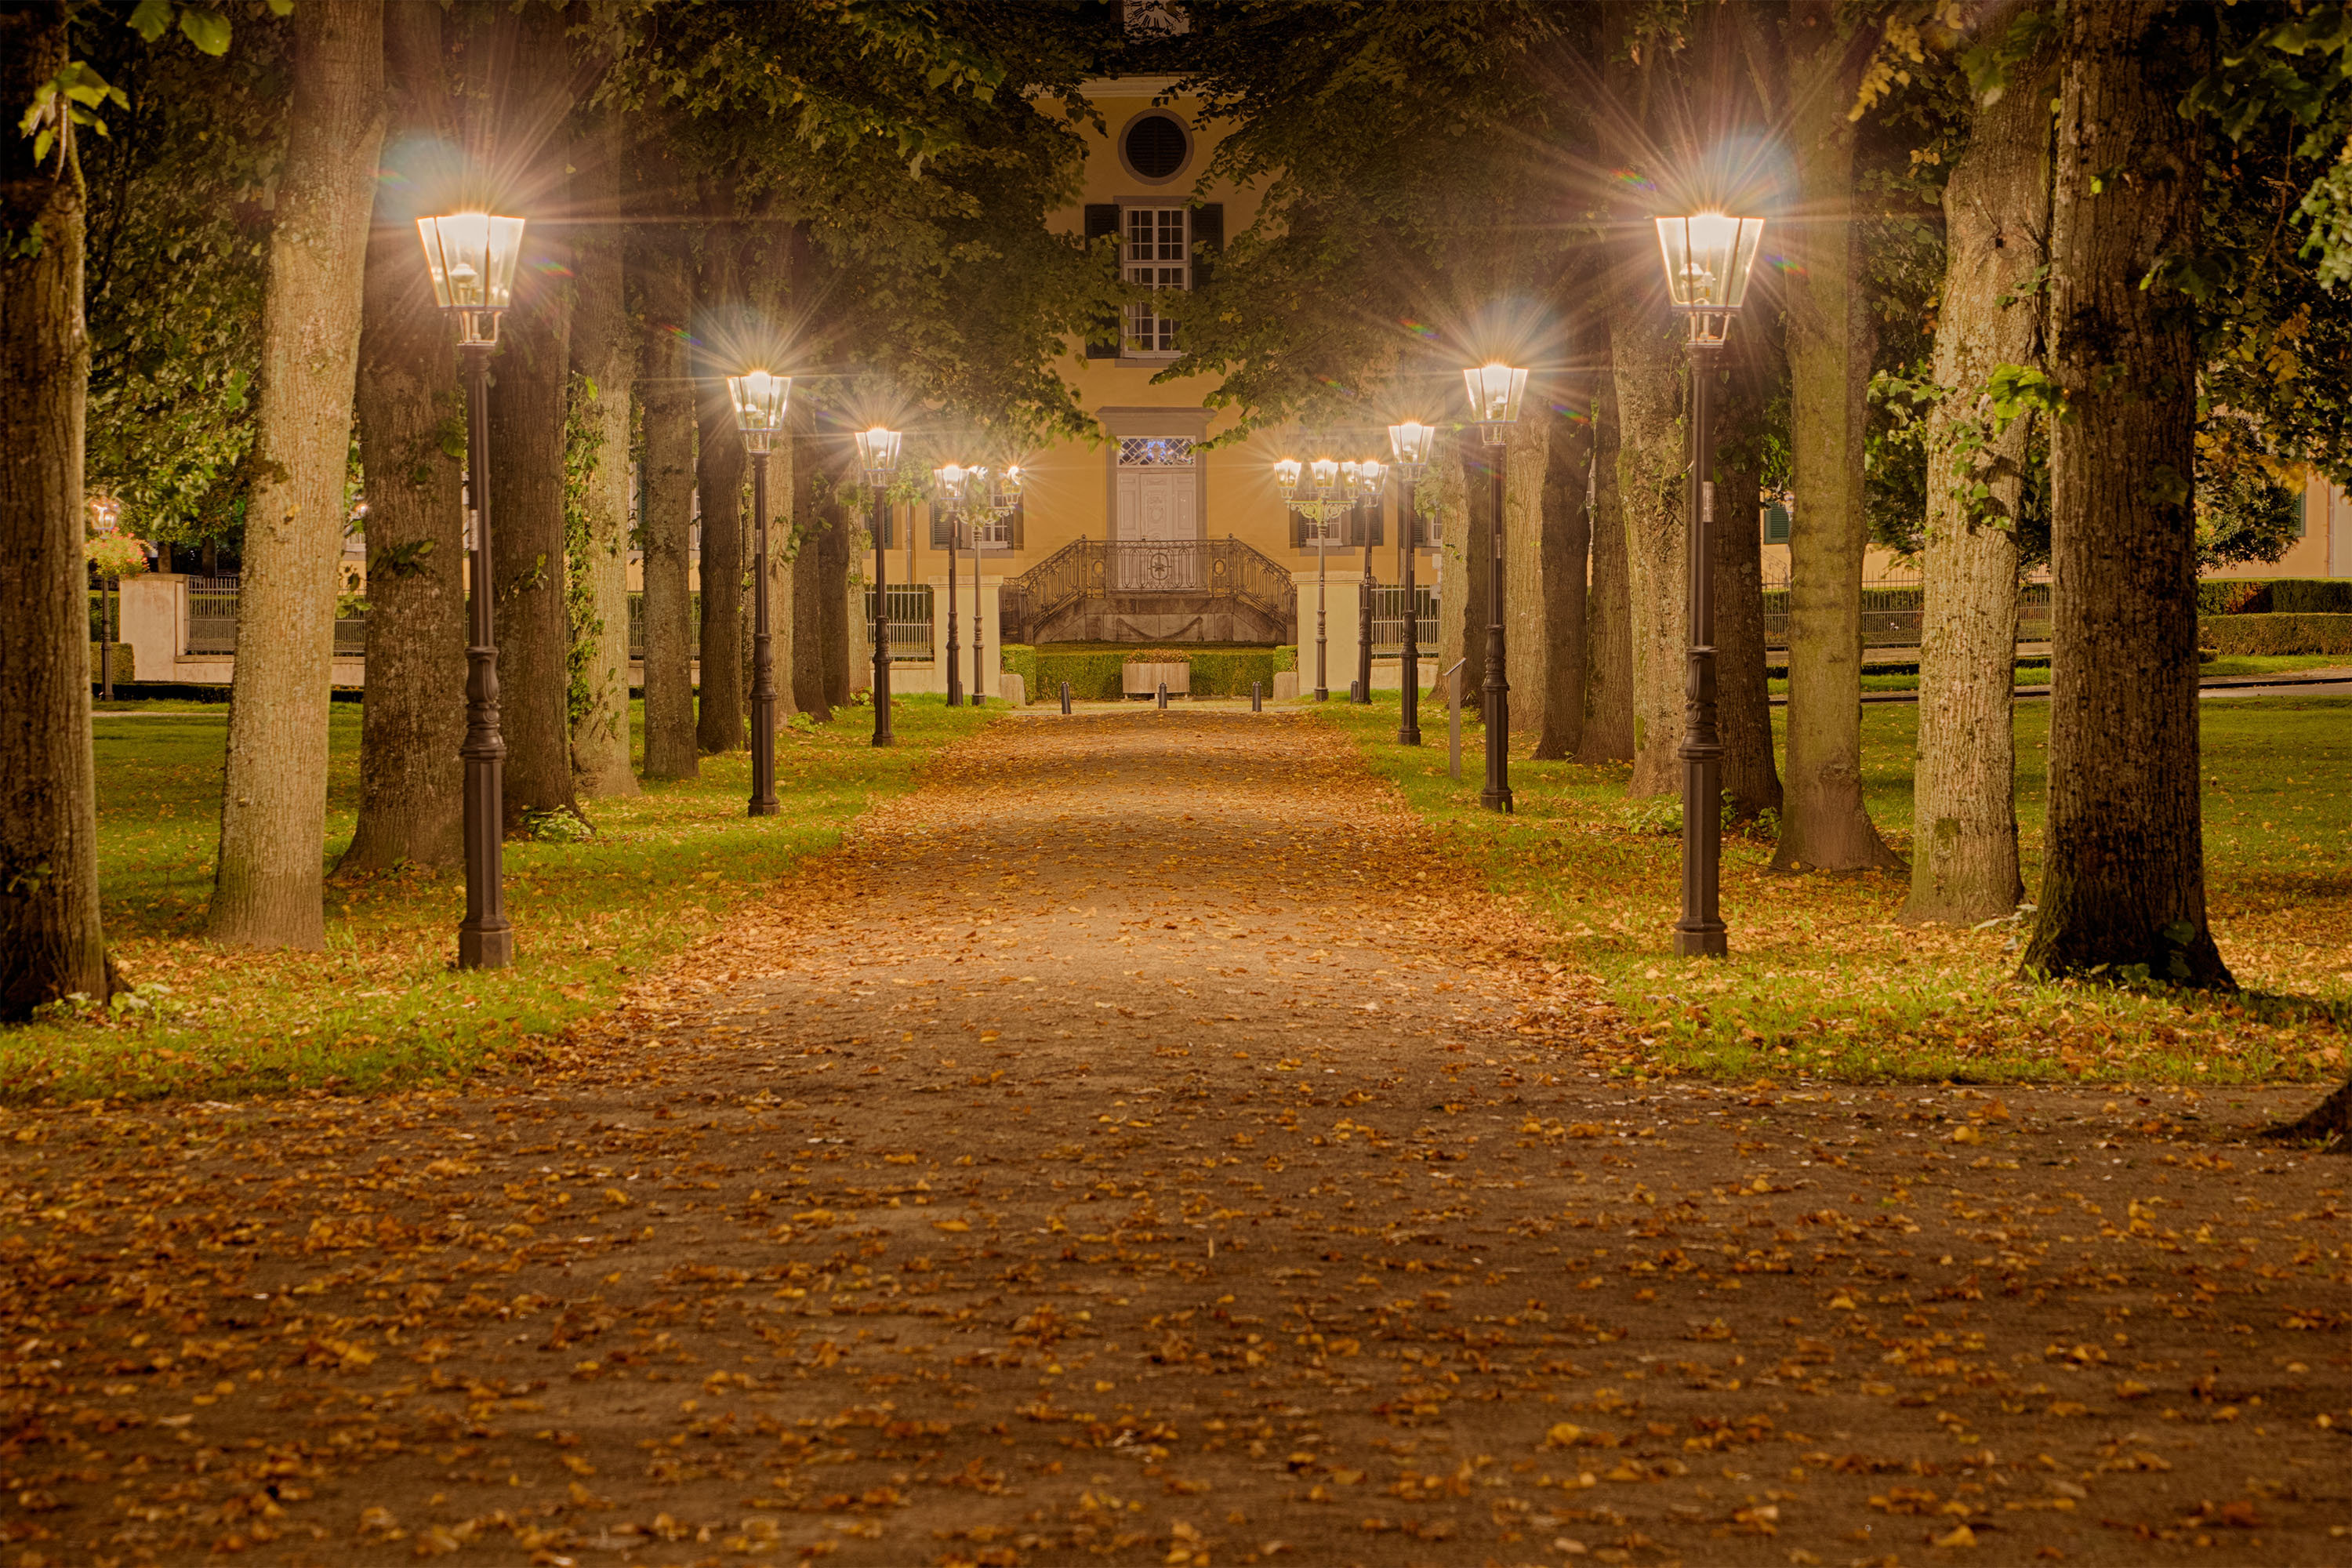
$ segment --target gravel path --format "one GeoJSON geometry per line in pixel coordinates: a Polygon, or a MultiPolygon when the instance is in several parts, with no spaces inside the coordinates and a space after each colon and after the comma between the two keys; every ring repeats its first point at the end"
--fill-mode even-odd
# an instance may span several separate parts
{"type": "Polygon", "coordinates": [[[1311,717],[1149,711],[1009,718],[951,752],[917,793],[879,808],[734,934],[519,1072],[453,1093],[0,1115],[1,1568],[248,1559],[278,1563],[834,1562],[862,1564],[2141,1563],[2206,1554],[2263,1565],[2352,1561],[2345,1162],[2238,1141],[2306,1096],[1640,1084],[1603,1070],[1639,1046],[1512,909],[1461,891],[1465,875],[1311,717]]]}

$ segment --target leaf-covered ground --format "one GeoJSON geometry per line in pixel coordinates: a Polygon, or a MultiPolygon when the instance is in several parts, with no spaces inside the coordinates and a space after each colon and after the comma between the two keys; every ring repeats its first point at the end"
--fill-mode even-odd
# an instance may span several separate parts
{"type": "Polygon", "coordinates": [[[2342,1161],[2244,1141],[2312,1092],[1633,1083],[1622,1014],[1518,905],[1478,890],[1332,728],[1293,714],[1151,712],[1011,718],[983,730],[614,1011],[462,1089],[0,1111],[0,1563],[511,1563],[1370,1564],[2342,1562],[2352,1548],[2343,1436],[2352,1418],[2352,1258],[2342,1161]]]}

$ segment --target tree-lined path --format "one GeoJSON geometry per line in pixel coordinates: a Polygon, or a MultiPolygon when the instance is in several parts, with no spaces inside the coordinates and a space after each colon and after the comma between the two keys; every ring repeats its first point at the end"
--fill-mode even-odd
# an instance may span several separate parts
{"type": "Polygon", "coordinates": [[[2202,1541],[2265,1564],[2341,1561],[2352,1292],[2341,1162],[2239,1141],[2307,1094],[1661,1085],[1610,1071],[1639,1049],[1520,914],[1481,897],[1331,730],[1303,715],[1143,711],[1007,719],[970,741],[775,895],[761,913],[531,1066],[450,1094],[0,1112],[1,1562],[31,1564],[205,1561],[222,1548],[279,1563],[800,1561],[885,1564],[2145,1562],[2202,1541]]]}

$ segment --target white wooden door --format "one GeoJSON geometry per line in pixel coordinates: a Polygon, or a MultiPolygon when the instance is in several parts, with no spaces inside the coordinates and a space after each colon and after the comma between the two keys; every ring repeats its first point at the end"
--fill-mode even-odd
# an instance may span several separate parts
{"type": "Polygon", "coordinates": [[[1118,482],[1119,517],[1118,587],[1130,591],[1198,589],[1204,579],[1196,528],[1196,474],[1191,468],[1134,468],[1119,472],[1118,482]]]}

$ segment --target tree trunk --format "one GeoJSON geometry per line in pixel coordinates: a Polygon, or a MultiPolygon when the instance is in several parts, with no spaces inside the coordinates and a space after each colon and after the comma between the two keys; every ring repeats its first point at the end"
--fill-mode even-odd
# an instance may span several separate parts
{"type": "MultiPolygon", "coordinates": [[[[569,691],[571,679],[564,491],[572,297],[568,230],[540,223],[527,227],[511,309],[504,315],[489,402],[491,542],[505,762],[503,811],[505,830],[518,832],[533,814],[579,812],[572,780],[569,691]]],[[[497,24],[499,71],[491,101],[499,107],[494,156],[520,191],[542,193],[541,201],[560,200],[568,141],[553,132],[571,111],[570,58],[563,16],[551,5],[520,8],[497,24]]]]}
{"type": "Polygon", "coordinates": [[[1718,723],[1725,750],[1720,782],[1736,818],[1745,821],[1782,806],[1782,789],[1776,763],[1765,659],[1760,556],[1760,486],[1752,466],[1732,467],[1718,461],[1716,479],[1717,541],[1714,574],[1717,622],[1718,723]]]}
{"type": "Polygon", "coordinates": [[[1489,570],[1486,531],[1490,495],[1486,449],[1475,428],[1465,428],[1441,446],[1423,486],[1439,507],[1443,570],[1438,588],[1439,628],[1437,647],[1421,652],[1421,679],[1437,701],[1444,701],[1449,689],[1444,672],[1462,660],[1462,708],[1465,715],[1481,712],[1489,570]]]}
{"type": "Polygon", "coordinates": [[[1934,346],[1933,376],[1941,396],[1928,416],[1925,586],[1911,892],[1901,916],[1905,921],[1973,923],[2011,914],[2021,898],[2014,797],[2013,680],[2018,586],[2016,523],[2032,419],[2021,416],[1992,437],[1987,381],[1997,366],[2042,363],[2039,270],[2047,258],[2051,178],[2047,72],[2053,52],[2045,47],[2013,67],[2003,95],[1974,111],[1967,149],[1953,168],[1945,194],[1947,266],[1934,346]]]}
{"type": "Polygon", "coordinates": [[[790,445],[793,460],[789,507],[777,538],[791,555],[793,657],[789,665],[779,659],[780,687],[788,678],[795,707],[819,723],[829,721],[831,715],[824,678],[824,619],[822,604],[822,531],[825,521],[815,502],[815,484],[822,450],[808,402],[803,398],[793,413],[790,445]]]}
{"type": "Polygon", "coordinates": [[[1637,798],[1678,793],[1682,785],[1678,753],[1685,707],[1686,533],[1682,510],[1684,477],[1683,394],[1686,377],[1680,321],[1651,308],[1645,293],[1628,302],[1612,332],[1612,376],[1622,429],[1617,471],[1630,588],[1633,769],[1627,794],[1637,798]]]}
{"type": "MultiPolygon", "coordinates": [[[[745,705],[741,672],[742,610],[746,567],[742,546],[748,465],[722,376],[736,368],[704,355],[696,366],[699,427],[696,477],[700,525],[699,580],[701,601],[698,744],[704,752],[735,752],[745,746],[745,705]]],[[[722,221],[708,226],[697,276],[695,312],[699,336],[710,342],[731,341],[736,334],[719,324],[740,322],[739,239],[733,224],[722,221]]]]}
{"type": "MultiPolygon", "coordinates": [[[[694,488],[695,397],[684,341],[691,319],[691,294],[682,246],[675,226],[654,226],[639,232],[636,273],[641,279],[641,374],[635,386],[642,411],[642,509],[639,521],[643,589],[644,774],[655,778],[691,778],[698,773],[691,670],[694,635],[688,577],[688,548],[694,488]]],[[[640,154],[639,192],[665,191],[674,165],[656,151],[640,154]]]]}
{"type": "MultiPolygon", "coordinates": [[[[829,499],[826,506],[827,522],[820,537],[818,598],[822,622],[820,637],[824,703],[829,711],[848,705],[852,692],[853,639],[856,616],[853,613],[850,562],[852,531],[861,533],[837,499],[829,499]]],[[[838,496],[838,469],[834,496],[838,496]]]]}
{"type": "MultiPolygon", "coordinates": [[[[1550,447],[1560,423],[1546,397],[1529,396],[1507,449],[1504,597],[1508,714],[1515,749],[1528,748],[1540,738],[1555,680],[1554,622],[1549,612],[1555,594],[1546,574],[1547,492],[1550,447]]],[[[1483,638],[1480,657],[1465,669],[1484,671],[1483,638]]]]}
{"type": "Polygon", "coordinates": [[[584,416],[596,448],[581,501],[584,515],[568,563],[582,624],[573,628],[575,679],[571,739],[576,789],[587,798],[604,798],[640,793],[631,763],[627,580],[630,541],[631,434],[635,346],[625,304],[624,248],[618,226],[623,214],[621,174],[628,150],[624,119],[615,109],[596,110],[593,128],[572,142],[572,205],[583,223],[573,244],[574,300],[569,345],[576,395],[588,402],[574,416],[584,416]]]}
{"type": "Polygon", "coordinates": [[[1881,840],[1863,805],[1860,757],[1861,590],[1866,542],[1863,460],[1871,342],[1859,226],[1852,222],[1854,128],[1846,112],[1855,97],[1857,55],[1831,0],[1801,0],[1790,9],[1790,145],[1803,207],[1802,220],[1788,226],[1790,250],[1801,264],[1785,275],[1795,510],[1792,516],[1787,793],[1775,869],[1850,870],[1902,864],[1881,840]]]}
{"type": "Polygon", "coordinates": [[[464,412],[451,326],[430,304],[415,231],[419,195],[433,188],[448,89],[443,79],[443,10],[436,0],[391,0],[384,12],[384,62],[392,147],[386,160],[403,177],[379,183],[367,251],[355,405],[368,507],[367,700],[362,704],[358,824],[337,873],[377,870],[403,862],[439,868],[461,863],[466,648],[462,468],[464,412]]]}
{"type": "Polygon", "coordinates": [[[1592,465],[1587,489],[1592,557],[1586,615],[1584,720],[1575,756],[1580,763],[1626,762],[1634,755],[1632,607],[1626,535],[1618,484],[1622,440],[1611,353],[1613,333],[1601,331],[1604,359],[1594,382],[1592,465]]]}
{"type": "Polygon", "coordinates": [[[1538,760],[1566,760],[1576,753],[1581,742],[1587,676],[1586,618],[1591,534],[1587,483],[1593,453],[1593,421],[1589,417],[1557,422],[1548,447],[1544,478],[1541,552],[1547,637],[1544,700],[1541,705],[1533,755],[1538,760]]]}
{"type": "Polygon", "coordinates": [[[2046,848],[2036,929],[2022,961],[2028,973],[2126,974],[2141,964],[2153,980],[2218,988],[2233,984],[2208,928],[2201,852],[2193,483],[2197,397],[2191,301],[2158,275],[2163,261],[2197,245],[2200,171],[2199,130],[2175,108],[2210,56],[2209,18],[2161,0],[2110,0],[2066,12],[2051,261],[2051,374],[2066,395],[2068,414],[2052,428],[2053,658],[2046,848]]]}
{"type": "Polygon", "coordinates": [[[294,16],[291,104],[277,197],[261,330],[259,394],[241,567],[236,678],[229,718],[218,863],[207,931],[215,942],[254,947],[323,948],[323,861],[331,657],[370,216],[383,125],[382,0],[312,0],[294,16]]]}
{"type": "MultiPolygon", "coordinates": [[[[36,163],[20,142],[0,183],[0,231],[15,238],[38,235],[39,245],[12,243],[0,252],[0,1020],[21,1020],[37,1006],[78,993],[100,1000],[111,990],[99,904],[84,545],[84,423],[89,353],[82,308],[85,195],[70,147],[36,163]]],[[[68,60],[66,11],[61,0],[0,7],[0,90],[8,105],[25,105],[68,60]]]]}

